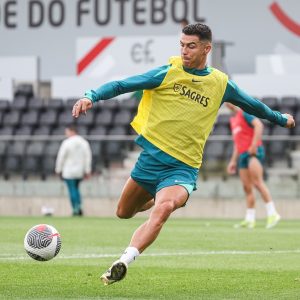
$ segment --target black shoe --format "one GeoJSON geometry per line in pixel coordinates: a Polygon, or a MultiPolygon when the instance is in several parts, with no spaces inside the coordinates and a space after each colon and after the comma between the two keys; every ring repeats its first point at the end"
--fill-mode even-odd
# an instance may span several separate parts
{"type": "Polygon", "coordinates": [[[83,211],[81,209],[77,212],[73,212],[73,216],[83,216],[83,211]]]}
{"type": "Polygon", "coordinates": [[[117,261],[112,264],[112,265],[100,278],[104,285],[109,285],[121,280],[125,277],[127,272],[127,268],[128,268],[126,263],[119,261],[117,261]]]}

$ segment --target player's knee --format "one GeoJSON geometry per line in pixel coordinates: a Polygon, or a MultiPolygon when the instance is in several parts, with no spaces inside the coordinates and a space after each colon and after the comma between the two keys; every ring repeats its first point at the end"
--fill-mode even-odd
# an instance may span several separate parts
{"type": "Polygon", "coordinates": [[[116,213],[117,217],[123,219],[128,219],[133,217],[134,215],[134,213],[124,209],[122,207],[118,207],[116,213]]]}
{"type": "Polygon", "coordinates": [[[174,204],[174,202],[170,201],[165,201],[157,205],[156,210],[156,214],[158,217],[158,221],[164,222],[170,215],[174,210],[175,209],[174,204]]]}
{"type": "Polygon", "coordinates": [[[252,191],[252,187],[249,185],[243,185],[244,192],[247,194],[250,194],[252,191]]]}
{"type": "Polygon", "coordinates": [[[261,189],[261,188],[263,184],[263,182],[259,179],[254,179],[253,182],[254,186],[259,189],[261,189]]]}

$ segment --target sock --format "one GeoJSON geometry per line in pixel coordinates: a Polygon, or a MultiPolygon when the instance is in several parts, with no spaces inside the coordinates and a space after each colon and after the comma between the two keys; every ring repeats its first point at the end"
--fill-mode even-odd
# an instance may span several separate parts
{"type": "Polygon", "coordinates": [[[248,208],[246,211],[246,215],[245,220],[248,221],[252,222],[255,221],[255,208],[248,208]]]}
{"type": "Polygon", "coordinates": [[[267,203],[266,204],[266,208],[268,217],[269,216],[273,215],[278,212],[276,211],[275,207],[274,203],[275,202],[271,201],[267,203]]]}
{"type": "Polygon", "coordinates": [[[137,248],[133,247],[128,247],[124,252],[120,258],[120,261],[124,262],[128,265],[136,259],[139,255],[140,254],[137,248]]]}

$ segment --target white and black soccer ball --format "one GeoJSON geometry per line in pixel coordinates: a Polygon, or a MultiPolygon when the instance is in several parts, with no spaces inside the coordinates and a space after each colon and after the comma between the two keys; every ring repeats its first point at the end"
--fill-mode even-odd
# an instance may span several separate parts
{"type": "Polygon", "coordinates": [[[45,224],[39,224],[29,229],[25,236],[24,241],[24,247],[28,255],[32,258],[39,261],[46,261],[50,260],[56,256],[59,252],[61,248],[61,238],[59,232],[52,226],[45,224]]]}

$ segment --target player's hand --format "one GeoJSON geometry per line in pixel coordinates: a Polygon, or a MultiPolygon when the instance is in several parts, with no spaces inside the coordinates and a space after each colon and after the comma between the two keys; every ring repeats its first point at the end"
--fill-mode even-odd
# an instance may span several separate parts
{"type": "Polygon", "coordinates": [[[82,98],[78,100],[73,107],[72,112],[72,116],[76,118],[78,118],[80,114],[86,114],[87,110],[91,109],[93,104],[91,100],[87,98],[82,98]]]}
{"type": "Polygon", "coordinates": [[[251,156],[255,156],[257,153],[257,146],[255,145],[251,145],[248,150],[249,155],[251,156]]]}
{"type": "Polygon", "coordinates": [[[91,173],[87,173],[84,175],[84,179],[87,180],[91,178],[91,173]]]}
{"type": "Polygon", "coordinates": [[[295,126],[295,122],[293,116],[287,113],[283,114],[287,117],[287,122],[285,127],[288,128],[294,128],[295,126]]]}
{"type": "Polygon", "coordinates": [[[227,167],[227,173],[231,175],[235,174],[237,169],[236,166],[236,162],[234,162],[230,161],[227,167]]]}

